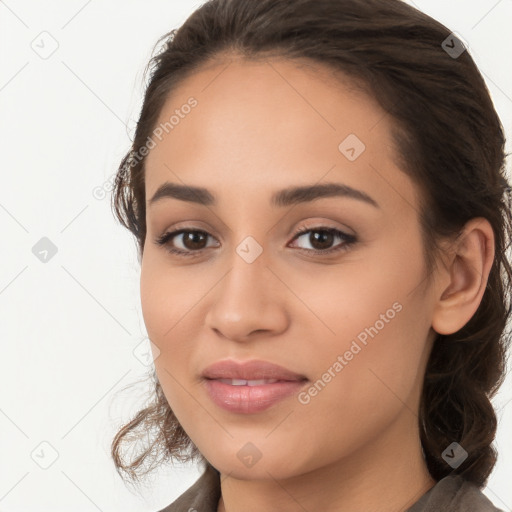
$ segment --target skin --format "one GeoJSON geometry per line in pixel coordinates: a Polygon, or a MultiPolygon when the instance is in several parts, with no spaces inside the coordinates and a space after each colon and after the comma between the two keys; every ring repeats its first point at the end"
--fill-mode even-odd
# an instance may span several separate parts
{"type": "Polygon", "coordinates": [[[457,331],[471,318],[481,301],[494,255],[493,230],[485,219],[471,219],[458,243],[447,243],[445,257],[427,285],[418,214],[419,191],[398,166],[390,131],[392,121],[371,98],[322,66],[276,59],[257,63],[234,58],[203,67],[172,92],[158,118],[163,123],[193,95],[199,104],[150,150],[146,163],[147,235],[142,259],[141,302],[145,324],[154,349],[156,371],[169,404],[192,441],[221,474],[220,511],[404,511],[435,484],[422,457],[417,416],[424,371],[436,332],[446,334],[457,331]],[[377,322],[397,302],[402,309],[305,405],[294,395],[257,414],[236,414],[217,407],[208,397],[199,374],[206,366],[221,359],[264,359],[308,377],[307,390],[347,351],[358,334],[377,322]],[[379,209],[353,198],[331,197],[283,208],[270,206],[270,197],[276,189],[334,181],[363,191],[379,203],[379,209]],[[164,181],[206,187],[217,198],[217,206],[204,206],[168,197],[149,205],[149,200],[164,181]],[[153,241],[163,233],[185,227],[209,233],[202,245],[192,245],[180,234],[168,244],[189,252],[205,247],[197,257],[175,256],[153,241]],[[333,227],[358,238],[348,249],[322,256],[321,249],[344,245],[336,236],[323,246],[313,241],[311,232],[294,239],[294,234],[301,228],[333,227]],[[357,159],[350,162],[337,147],[352,132],[367,146],[357,159]],[[253,236],[264,252],[249,264],[235,250],[247,236],[253,236]],[[249,468],[236,455],[250,441],[262,456],[249,468]]]}

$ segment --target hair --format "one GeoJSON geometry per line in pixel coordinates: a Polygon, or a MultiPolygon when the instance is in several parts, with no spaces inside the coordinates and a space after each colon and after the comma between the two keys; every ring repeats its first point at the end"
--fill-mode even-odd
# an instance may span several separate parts
{"type": "MultiPolygon", "coordinates": [[[[421,443],[428,470],[435,481],[455,473],[483,488],[496,462],[498,454],[492,445],[497,429],[497,418],[491,400],[505,379],[510,334],[506,330],[511,311],[512,271],[507,255],[512,233],[509,183],[506,176],[504,131],[484,81],[466,47],[458,57],[445,50],[446,40],[453,34],[444,25],[399,0],[209,0],[192,13],[180,28],[172,30],[158,40],[162,47],[149,61],[144,74],[151,70],[132,146],[118,167],[111,203],[116,217],[135,237],[141,259],[146,235],[145,206],[145,158],[139,158],[169,94],[189,76],[209,63],[224,62],[232,56],[254,61],[271,57],[322,64],[332,71],[339,71],[377,100],[391,120],[393,141],[398,149],[401,170],[411,178],[421,193],[418,212],[428,281],[437,265],[441,239],[459,236],[464,225],[472,218],[483,217],[491,224],[495,239],[495,255],[481,303],[471,319],[457,333],[436,336],[426,368],[418,414],[421,443]],[[467,458],[455,469],[446,463],[441,454],[456,440],[467,453],[467,458]]],[[[152,400],[115,434],[110,450],[119,475],[138,481],[162,461],[174,460],[208,463],[183,429],[169,406],[153,369],[154,389],[152,400]],[[156,436],[128,460],[123,457],[123,446],[146,438],[150,431],[156,436]]]]}

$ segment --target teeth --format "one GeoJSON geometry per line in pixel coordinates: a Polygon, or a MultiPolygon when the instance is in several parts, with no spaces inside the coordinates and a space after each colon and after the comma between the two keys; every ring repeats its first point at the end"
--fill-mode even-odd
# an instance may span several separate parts
{"type": "Polygon", "coordinates": [[[246,381],[248,386],[254,386],[261,385],[270,384],[274,383],[278,381],[277,379],[263,379],[259,380],[250,380],[246,381]]]}
{"type": "Polygon", "coordinates": [[[218,378],[219,382],[236,386],[248,385],[249,386],[255,386],[275,383],[279,379],[265,379],[255,380],[233,379],[219,379],[218,378]]]}

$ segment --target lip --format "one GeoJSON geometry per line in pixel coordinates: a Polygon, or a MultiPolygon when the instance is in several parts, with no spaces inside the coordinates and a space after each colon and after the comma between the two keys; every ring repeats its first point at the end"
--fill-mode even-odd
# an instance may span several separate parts
{"type": "Polygon", "coordinates": [[[202,376],[206,391],[210,398],[217,406],[234,413],[249,414],[261,412],[269,408],[288,397],[298,392],[308,381],[306,377],[278,365],[264,361],[256,360],[240,363],[233,360],[223,360],[215,363],[204,370],[202,376]],[[256,380],[267,379],[278,380],[276,382],[253,386],[245,385],[234,385],[221,382],[220,379],[233,379],[256,380]]]}
{"type": "Polygon", "coordinates": [[[248,380],[275,379],[283,381],[302,381],[307,379],[305,376],[294,372],[276,364],[261,360],[252,360],[244,362],[238,362],[234,360],[221,360],[209,366],[202,372],[201,376],[206,379],[243,379],[248,380]]]}

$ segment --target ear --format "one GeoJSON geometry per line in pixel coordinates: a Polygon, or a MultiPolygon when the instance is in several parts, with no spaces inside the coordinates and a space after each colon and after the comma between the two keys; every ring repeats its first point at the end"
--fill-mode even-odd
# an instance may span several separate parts
{"type": "Polygon", "coordinates": [[[494,258],[494,233],[490,224],[486,218],[478,217],[467,222],[461,234],[453,244],[447,258],[447,262],[440,271],[436,293],[437,301],[434,305],[432,323],[432,327],[437,333],[445,335],[451,334],[461,329],[471,318],[478,308],[482,299],[494,258]]]}

